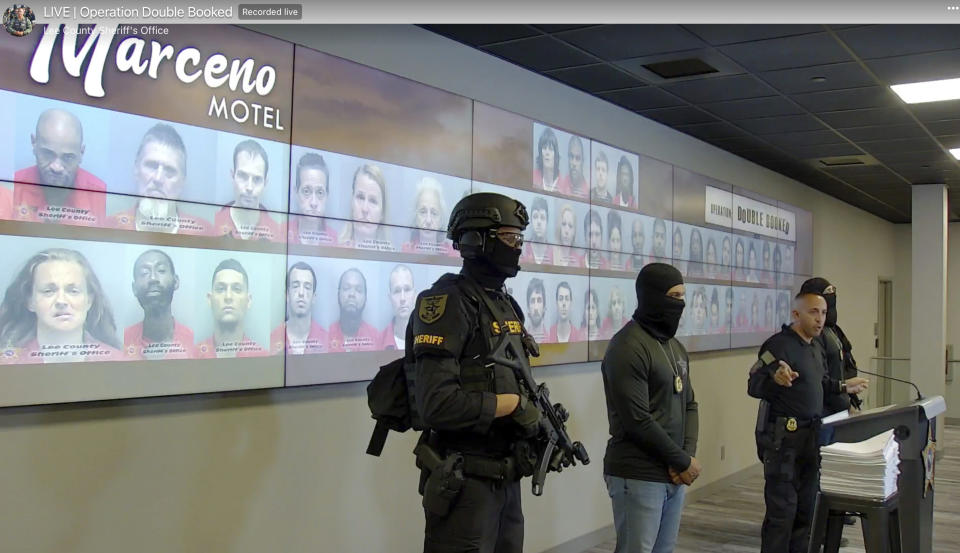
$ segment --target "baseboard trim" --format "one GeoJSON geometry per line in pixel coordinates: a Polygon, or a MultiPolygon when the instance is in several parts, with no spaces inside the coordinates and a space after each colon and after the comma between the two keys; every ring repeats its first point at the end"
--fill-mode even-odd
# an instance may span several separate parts
{"type": "MultiPolygon", "coordinates": [[[[593,547],[612,540],[616,538],[615,527],[611,524],[543,551],[540,553],[581,553],[593,547]]],[[[688,491],[685,497],[685,505],[699,500],[719,492],[725,488],[740,482],[754,475],[762,472],[762,466],[759,462],[751,466],[703,486],[697,487],[688,491]]]]}

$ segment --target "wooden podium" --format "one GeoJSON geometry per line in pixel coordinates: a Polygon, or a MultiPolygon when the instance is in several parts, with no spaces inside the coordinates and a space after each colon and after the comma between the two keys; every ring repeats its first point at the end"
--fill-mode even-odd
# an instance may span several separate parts
{"type": "Polygon", "coordinates": [[[935,417],[945,412],[946,406],[942,396],[935,396],[908,403],[872,409],[834,422],[825,423],[823,428],[832,430],[831,442],[860,442],[892,429],[899,445],[900,469],[898,480],[899,508],[899,521],[901,549],[904,553],[933,553],[932,538],[934,495],[934,460],[936,433],[935,417]]]}

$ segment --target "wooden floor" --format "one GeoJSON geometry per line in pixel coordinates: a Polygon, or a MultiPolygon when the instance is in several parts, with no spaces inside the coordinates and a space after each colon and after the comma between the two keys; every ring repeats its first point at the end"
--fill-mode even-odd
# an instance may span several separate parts
{"type": "MultiPolygon", "coordinates": [[[[725,553],[758,552],[760,548],[760,528],[764,511],[762,492],[762,476],[758,475],[685,507],[675,553],[695,553],[712,552],[725,553]]],[[[946,454],[937,462],[933,551],[937,553],[960,553],[960,426],[946,427],[945,437],[940,443],[946,454]]],[[[862,536],[858,521],[857,526],[846,526],[843,534],[849,541],[848,546],[840,549],[841,553],[864,553],[862,536]]],[[[589,549],[583,553],[611,553],[616,543],[611,541],[589,549]]]]}

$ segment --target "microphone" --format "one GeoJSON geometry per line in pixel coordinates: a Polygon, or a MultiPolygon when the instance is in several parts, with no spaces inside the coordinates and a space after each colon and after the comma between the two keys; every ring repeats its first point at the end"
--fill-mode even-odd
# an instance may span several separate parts
{"type": "Polygon", "coordinates": [[[913,382],[885,375],[872,372],[857,368],[858,373],[863,373],[899,382],[903,383],[908,384],[913,387],[917,394],[917,401],[924,399],[918,387],[913,382]]]}

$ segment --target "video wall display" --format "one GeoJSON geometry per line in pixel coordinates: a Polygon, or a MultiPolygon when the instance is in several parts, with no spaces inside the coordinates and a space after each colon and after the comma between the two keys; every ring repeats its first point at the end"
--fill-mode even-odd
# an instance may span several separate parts
{"type": "Polygon", "coordinates": [[[14,62],[0,87],[0,109],[9,123],[0,133],[0,237],[7,262],[0,270],[0,406],[362,381],[402,352],[417,295],[446,273],[459,271],[460,257],[444,232],[452,207],[466,194],[489,190],[523,201],[530,215],[519,274],[506,282],[542,352],[535,365],[601,360],[608,340],[628,322],[636,308],[635,277],[643,265],[659,261],[676,265],[686,277],[688,302],[677,335],[691,352],[757,345],[789,319],[789,297],[812,268],[812,216],[807,212],[637,152],[351,62],[242,29],[223,26],[171,26],[168,35],[137,35],[119,25],[65,25],[41,27],[24,39],[0,42],[0,54],[14,62]]]}

